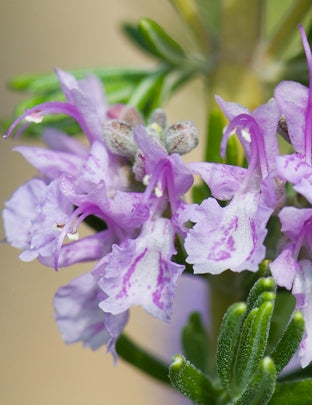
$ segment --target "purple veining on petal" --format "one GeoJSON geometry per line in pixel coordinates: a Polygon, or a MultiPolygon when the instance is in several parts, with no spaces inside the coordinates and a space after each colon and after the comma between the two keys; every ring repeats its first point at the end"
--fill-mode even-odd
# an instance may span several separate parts
{"type": "Polygon", "coordinates": [[[135,270],[137,265],[143,258],[147,252],[147,248],[145,248],[145,249],[140,255],[135,258],[134,262],[130,265],[129,269],[125,274],[123,277],[122,288],[118,295],[116,295],[116,299],[118,299],[128,295],[128,290],[131,286],[131,284],[130,280],[135,270]]]}

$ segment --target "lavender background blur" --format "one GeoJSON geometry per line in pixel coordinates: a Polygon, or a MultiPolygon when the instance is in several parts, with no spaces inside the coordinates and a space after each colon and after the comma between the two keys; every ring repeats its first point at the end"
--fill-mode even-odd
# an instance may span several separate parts
{"type": "MultiPolygon", "coordinates": [[[[82,348],[80,344],[69,346],[64,344],[54,322],[53,315],[52,298],[57,289],[82,272],[90,270],[91,265],[87,264],[68,269],[64,269],[57,273],[35,262],[25,264],[18,259],[19,251],[1,243],[0,248],[1,265],[0,320],[1,329],[0,342],[0,381],[1,403],[13,405],[26,404],[70,404],[81,405],[89,403],[95,404],[150,404],[173,403],[175,396],[162,386],[158,385],[121,361],[114,368],[111,356],[105,354],[105,347],[95,352],[82,348]]],[[[54,66],[58,66],[64,70],[107,65],[152,65],[153,61],[145,57],[121,35],[120,26],[121,21],[136,22],[139,18],[148,16],[168,28],[169,32],[191,45],[191,41],[181,23],[167,0],[150,1],[138,0],[90,0],[86,2],[63,0],[46,1],[32,0],[2,0],[0,4],[0,48],[1,52],[0,75],[0,116],[10,116],[16,103],[24,97],[8,91],[5,84],[10,78],[20,74],[39,72],[52,73],[54,66]]],[[[163,324],[147,315],[141,309],[133,309],[131,313],[130,323],[126,331],[146,347],[160,353],[164,345],[167,359],[174,353],[178,337],[172,338],[174,325],[170,327],[170,341],[165,333],[163,324]]],[[[36,173],[17,153],[10,152],[15,140],[1,141],[0,154],[0,195],[1,207],[17,187],[36,173]]],[[[203,133],[204,126],[204,110],[201,105],[204,100],[204,92],[199,81],[189,85],[177,94],[168,105],[169,122],[174,122],[181,119],[192,119],[203,133]]],[[[193,305],[192,291],[198,297],[198,292],[188,280],[181,285],[175,304],[176,322],[181,323],[182,306],[189,303],[193,305]]],[[[191,161],[200,158],[202,152],[198,149],[186,158],[191,161]]],[[[0,239],[5,238],[1,227],[0,239]]],[[[194,303],[204,307],[204,302],[194,303]]]]}

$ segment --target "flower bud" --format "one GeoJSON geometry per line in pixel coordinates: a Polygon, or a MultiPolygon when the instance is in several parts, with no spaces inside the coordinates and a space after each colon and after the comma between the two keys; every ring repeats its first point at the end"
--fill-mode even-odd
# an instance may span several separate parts
{"type": "Polygon", "coordinates": [[[153,111],[149,119],[148,125],[156,123],[157,124],[162,128],[160,129],[165,130],[167,127],[167,118],[166,114],[164,110],[160,108],[158,108],[153,111]]]}
{"type": "Polygon", "coordinates": [[[112,153],[132,160],[135,155],[137,150],[137,146],[134,141],[132,129],[130,125],[124,122],[116,120],[112,120],[104,122],[103,129],[103,133],[104,141],[107,147],[112,153]]]}
{"type": "Polygon", "coordinates": [[[198,130],[195,126],[191,121],[179,121],[168,128],[165,132],[165,145],[167,150],[169,154],[176,153],[181,155],[185,154],[189,152],[197,146],[198,142],[199,135],[198,130]]]}

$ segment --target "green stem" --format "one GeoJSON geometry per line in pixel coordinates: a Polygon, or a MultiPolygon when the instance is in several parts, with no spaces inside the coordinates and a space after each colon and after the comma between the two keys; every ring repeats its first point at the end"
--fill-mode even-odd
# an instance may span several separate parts
{"type": "Polygon", "coordinates": [[[278,27],[270,40],[267,45],[265,53],[269,55],[276,56],[289,44],[289,39],[294,32],[298,24],[305,18],[307,13],[312,5],[311,0],[299,0],[293,2],[292,6],[291,6],[278,27]]]}
{"type": "Polygon", "coordinates": [[[252,284],[254,283],[256,276],[251,272],[234,273],[229,270],[219,275],[212,276],[208,276],[210,287],[210,302],[211,324],[211,346],[212,352],[216,350],[218,337],[222,320],[225,313],[230,305],[236,302],[244,301],[252,284]]]}
{"type": "Polygon", "coordinates": [[[136,344],[128,337],[124,334],[122,334],[117,341],[116,345],[116,349],[119,356],[124,360],[145,373],[163,383],[171,385],[168,373],[169,366],[162,361],[158,359],[151,354],[140,347],[136,344]]]}

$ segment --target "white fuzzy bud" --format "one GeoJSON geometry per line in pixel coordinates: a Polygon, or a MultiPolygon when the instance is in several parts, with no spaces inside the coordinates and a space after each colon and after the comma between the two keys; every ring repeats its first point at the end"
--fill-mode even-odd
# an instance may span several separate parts
{"type": "Polygon", "coordinates": [[[165,146],[169,154],[176,153],[182,155],[188,153],[198,145],[199,138],[199,134],[198,130],[194,124],[190,121],[180,121],[170,126],[165,132],[165,146]]]}
{"type": "Polygon", "coordinates": [[[137,146],[134,140],[133,135],[133,131],[130,125],[124,122],[115,120],[104,122],[103,131],[104,141],[107,147],[112,153],[129,159],[133,159],[137,151],[137,146]]]}

